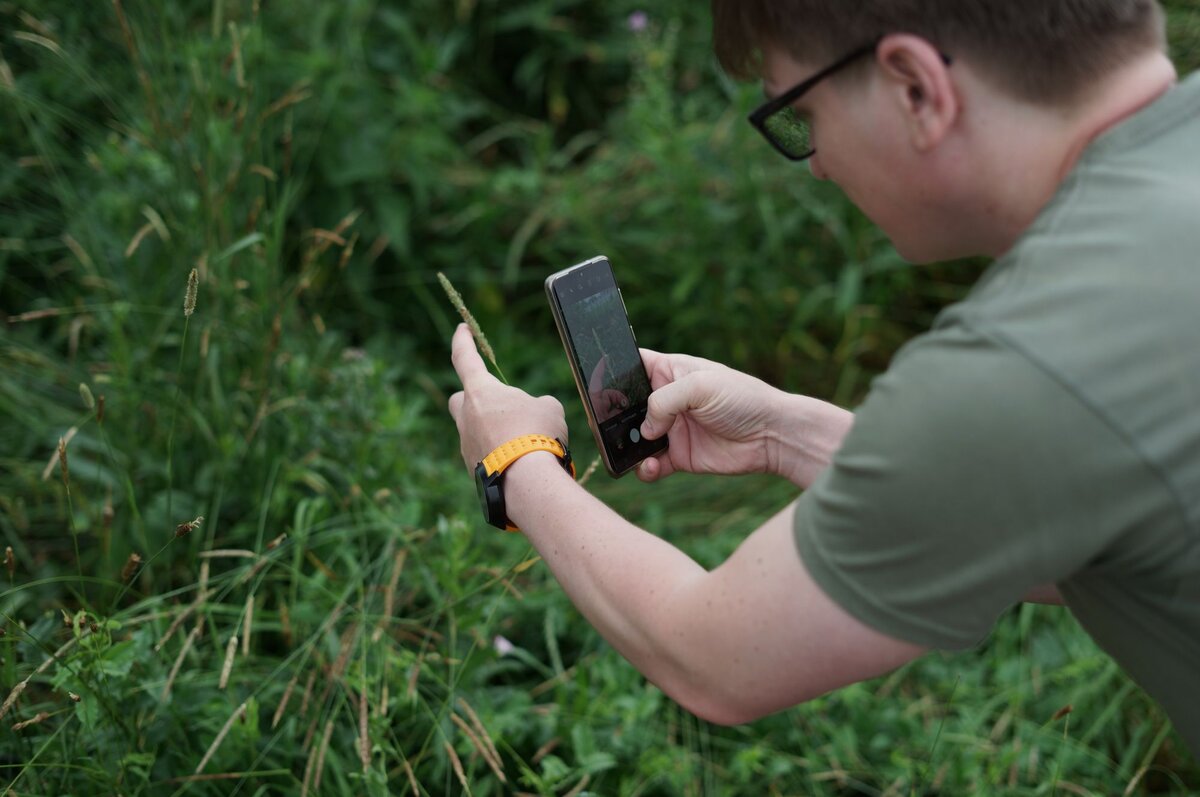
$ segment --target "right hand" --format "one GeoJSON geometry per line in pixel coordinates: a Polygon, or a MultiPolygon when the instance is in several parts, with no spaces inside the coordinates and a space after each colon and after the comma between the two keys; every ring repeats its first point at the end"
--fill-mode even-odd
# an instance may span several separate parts
{"type": "Polygon", "coordinates": [[[640,350],[654,390],[649,399],[647,416],[640,429],[643,436],[653,440],[670,433],[670,446],[666,451],[644,461],[638,468],[639,479],[650,483],[677,471],[723,474],[763,472],[779,475],[806,489],[829,464],[853,424],[854,414],[824,401],[781,391],[756,378],[711,361],[680,354],[664,354],[644,349],[640,350]]]}
{"type": "Polygon", "coordinates": [[[778,420],[787,401],[787,394],[749,375],[708,360],[681,354],[664,354],[642,348],[641,353],[654,390],[649,399],[647,416],[641,427],[641,435],[653,440],[670,433],[670,445],[667,450],[644,461],[637,470],[640,480],[651,482],[679,471],[699,473],[740,474],[774,470],[772,436],[779,428],[778,420]]]}

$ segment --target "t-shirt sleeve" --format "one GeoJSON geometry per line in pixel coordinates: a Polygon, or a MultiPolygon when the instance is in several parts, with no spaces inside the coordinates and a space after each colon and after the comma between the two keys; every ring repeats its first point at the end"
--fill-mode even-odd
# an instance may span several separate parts
{"type": "Polygon", "coordinates": [[[918,338],[899,354],[889,372],[876,380],[834,462],[798,501],[794,536],[804,565],[823,590],[845,610],[881,633],[932,648],[961,649],[975,645],[987,635],[998,616],[1035,586],[1062,581],[1102,551],[1122,522],[1121,484],[1140,469],[1103,418],[1028,359],[986,336],[959,327],[918,338]]]}

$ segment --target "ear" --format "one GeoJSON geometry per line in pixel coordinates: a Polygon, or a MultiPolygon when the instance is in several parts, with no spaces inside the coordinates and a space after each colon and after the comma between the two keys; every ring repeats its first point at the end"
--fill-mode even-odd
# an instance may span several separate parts
{"type": "Polygon", "coordinates": [[[886,86],[902,115],[914,147],[923,152],[933,149],[944,139],[958,118],[961,107],[956,85],[949,72],[949,66],[940,51],[924,38],[910,34],[894,34],[883,37],[876,54],[886,86]]]}

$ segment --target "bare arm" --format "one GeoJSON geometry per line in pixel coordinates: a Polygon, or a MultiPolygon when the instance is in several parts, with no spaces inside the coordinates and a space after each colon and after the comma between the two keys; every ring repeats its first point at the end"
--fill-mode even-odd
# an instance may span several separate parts
{"type": "Polygon", "coordinates": [[[630,524],[570,480],[551,455],[535,453],[512,466],[505,481],[511,516],[537,549],[578,609],[623,656],[684,707],[710,721],[726,724],[746,722],[812,698],[837,687],[879,675],[922,654],[923,648],[877,633],[843,611],[816,586],[800,560],[792,535],[793,505],[786,508],[749,537],[727,561],[709,573],[672,545],[630,524]]]}
{"type": "MultiPolygon", "coordinates": [[[[672,545],[632,525],[576,484],[548,453],[540,452],[522,457],[505,472],[507,514],[525,532],[579,610],[611,644],[662,689],[698,716],[720,723],[744,723],[842,685],[877,675],[921,654],[922,648],[876,633],[840,609],[812,582],[793,542],[790,507],[752,534],[726,562],[709,573],[672,545]]],[[[537,433],[566,438],[561,405],[549,398],[533,398],[490,377],[464,326],[455,334],[453,359],[465,390],[451,397],[450,410],[461,433],[463,461],[471,466],[498,445],[521,434],[537,433]]],[[[741,463],[755,463],[754,451],[763,449],[757,432],[753,441],[738,438],[734,450],[749,457],[741,463]]]]}

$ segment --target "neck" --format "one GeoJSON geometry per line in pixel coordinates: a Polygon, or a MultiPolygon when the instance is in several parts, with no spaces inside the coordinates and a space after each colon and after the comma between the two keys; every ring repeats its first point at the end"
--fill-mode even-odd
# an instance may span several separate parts
{"type": "Polygon", "coordinates": [[[978,185],[991,186],[993,190],[984,192],[982,208],[975,200],[981,229],[988,229],[984,252],[996,258],[1009,250],[1049,202],[1092,141],[1162,96],[1176,80],[1175,68],[1164,54],[1155,52],[1127,66],[1079,102],[1067,109],[1039,107],[1002,97],[989,90],[995,103],[978,103],[988,109],[971,115],[967,128],[981,148],[980,169],[971,179],[978,185]]]}

